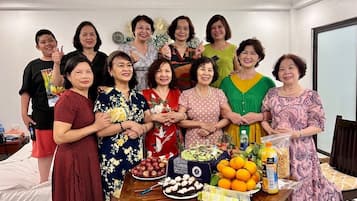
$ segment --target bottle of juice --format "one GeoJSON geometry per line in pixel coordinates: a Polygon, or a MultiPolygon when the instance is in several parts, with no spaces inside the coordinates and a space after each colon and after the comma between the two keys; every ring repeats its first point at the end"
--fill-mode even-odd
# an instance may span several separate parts
{"type": "Polygon", "coordinates": [[[267,142],[264,147],[261,154],[262,166],[263,173],[262,182],[262,187],[263,191],[269,194],[273,194],[278,193],[279,189],[278,188],[278,177],[277,170],[278,156],[276,150],[272,147],[272,143],[271,142],[267,142]]]}

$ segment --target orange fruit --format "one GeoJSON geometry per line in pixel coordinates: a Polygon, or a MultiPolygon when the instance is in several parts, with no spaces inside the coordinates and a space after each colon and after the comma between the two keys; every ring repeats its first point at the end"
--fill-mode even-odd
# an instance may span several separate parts
{"type": "Polygon", "coordinates": [[[251,176],[252,180],[253,178],[255,182],[258,183],[260,180],[260,175],[258,171],[257,171],[251,176]]]}
{"type": "Polygon", "coordinates": [[[235,169],[237,170],[243,167],[245,163],[245,161],[242,157],[238,156],[233,158],[230,160],[230,166],[235,169]]]}
{"type": "Polygon", "coordinates": [[[221,178],[218,182],[218,186],[222,188],[229,189],[231,188],[231,181],[230,180],[225,178],[221,178]]]}
{"type": "Polygon", "coordinates": [[[257,167],[255,163],[251,161],[246,161],[248,162],[245,162],[244,168],[248,170],[250,173],[251,174],[253,175],[257,170],[257,167]]]}
{"type": "Polygon", "coordinates": [[[231,182],[231,188],[234,190],[243,192],[247,191],[247,186],[245,182],[235,179],[231,182]]]}
{"type": "Polygon", "coordinates": [[[246,183],[247,189],[248,191],[251,190],[255,189],[256,185],[256,184],[255,180],[251,178],[252,179],[249,179],[246,183]]]}
{"type": "Polygon", "coordinates": [[[236,171],[231,167],[225,166],[227,167],[223,167],[222,172],[223,177],[230,179],[233,179],[236,175],[236,171]]]}
{"type": "Polygon", "coordinates": [[[224,159],[225,160],[222,160],[218,163],[216,167],[219,172],[222,172],[223,167],[229,166],[229,161],[224,159]]]}
{"type": "Polygon", "coordinates": [[[251,175],[249,171],[245,169],[239,169],[236,173],[236,178],[238,179],[246,182],[247,181],[251,178],[251,175]]]}

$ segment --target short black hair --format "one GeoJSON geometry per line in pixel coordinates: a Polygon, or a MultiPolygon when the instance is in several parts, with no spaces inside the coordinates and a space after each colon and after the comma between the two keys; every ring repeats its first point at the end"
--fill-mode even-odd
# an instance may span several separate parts
{"type": "Polygon", "coordinates": [[[100,46],[101,46],[102,42],[98,32],[95,26],[91,22],[87,21],[84,21],[80,23],[76,29],[76,31],[73,40],[73,45],[77,50],[82,51],[83,51],[83,46],[80,42],[80,33],[83,27],[86,26],[90,26],[94,29],[96,36],[96,43],[93,50],[98,51],[100,46]]]}
{"type": "Polygon", "coordinates": [[[169,26],[167,32],[171,39],[174,40],[175,40],[175,32],[177,28],[178,22],[180,20],[186,20],[188,22],[189,28],[189,36],[187,40],[188,41],[189,41],[194,38],[195,34],[195,32],[194,27],[190,18],[186,16],[182,15],[174,19],[170,25],[169,26]]]}
{"type": "MultiPolygon", "coordinates": [[[[253,46],[253,47],[255,51],[258,55],[259,56],[259,60],[255,66],[256,67],[258,66],[261,61],[265,58],[265,55],[264,48],[259,40],[254,38],[250,38],[252,39],[248,39],[241,42],[237,50],[236,51],[236,55],[239,56],[244,50],[246,46],[253,46]]],[[[239,59],[238,61],[240,62],[239,59]]]]}
{"type": "Polygon", "coordinates": [[[149,24],[150,24],[151,30],[153,34],[155,30],[154,25],[154,21],[149,17],[145,15],[137,15],[131,22],[131,26],[133,35],[135,36],[135,28],[138,22],[142,20],[149,24]]]}
{"type": "Polygon", "coordinates": [[[65,89],[69,89],[73,87],[72,83],[69,81],[68,77],[77,65],[82,62],[86,62],[91,68],[91,63],[87,58],[87,57],[81,54],[79,54],[70,58],[66,63],[64,71],[64,85],[65,89]]]}
{"type": "Polygon", "coordinates": [[[55,36],[54,35],[50,30],[46,29],[40,29],[35,35],[35,42],[37,46],[39,43],[39,38],[43,35],[50,35],[57,41],[55,36]]]}
{"type": "Polygon", "coordinates": [[[219,75],[217,69],[217,65],[215,61],[211,58],[203,56],[203,57],[197,59],[193,61],[192,66],[190,70],[190,76],[191,80],[195,82],[197,84],[198,79],[197,78],[197,72],[199,67],[205,64],[210,63],[211,63],[213,67],[214,73],[211,83],[215,82],[218,78],[219,75]]]}
{"type": "Polygon", "coordinates": [[[300,57],[296,55],[292,54],[283,54],[278,60],[274,66],[274,71],[273,69],[272,73],[276,80],[280,81],[278,74],[281,62],[285,59],[290,59],[294,62],[298,69],[299,73],[299,79],[303,78],[305,76],[306,72],[306,62],[300,57]]]}
{"type": "Polygon", "coordinates": [[[226,34],[225,36],[225,40],[227,40],[231,38],[231,30],[227,21],[224,17],[224,16],[217,14],[210,18],[206,27],[206,41],[213,44],[214,40],[211,33],[211,29],[212,25],[218,21],[221,21],[225,29],[226,34]]]}
{"type": "Polygon", "coordinates": [[[171,71],[172,78],[169,84],[169,88],[171,89],[175,88],[176,82],[176,78],[173,67],[172,66],[169,60],[163,58],[159,58],[159,59],[154,60],[150,67],[149,67],[147,75],[148,86],[151,88],[153,88],[157,87],[157,83],[155,79],[155,76],[157,72],[160,68],[162,64],[166,63],[169,64],[171,71]]]}
{"type": "MultiPolygon", "coordinates": [[[[117,50],[113,52],[107,57],[107,61],[106,63],[107,69],[105,77],[105,83],[109,86],[113,86],[115,85],[115,81],[114,78],[109,75],[109,69],[110,71],[113,67],[113,60],[118,57],[122,58],[128,61],[132,64],[133,64],[133,62],[130,56],[124,52],[122,51],[117,50]]],[[[130,89],[134,89],[138,83],[136,76],[135,70],[132,66],[133,70],[133,74],[132,77],[129,81],[129,87],[130,89]]]]}

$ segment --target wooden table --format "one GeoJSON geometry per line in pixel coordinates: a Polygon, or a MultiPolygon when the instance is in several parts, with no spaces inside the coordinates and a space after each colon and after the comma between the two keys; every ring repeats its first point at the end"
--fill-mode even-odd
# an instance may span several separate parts
{"type": "MultiPolygon", "coordinates": [[[[140,195],[140,193],[136,193],[134,192],[135,190],[144,189],[149,187],[157,183],[159,181],[140,181],[133,178],[130,173],[128,173],[125,178],[124,185],[121,194],[120,201],[172,201],[173,199],[168,198],[163,194],[161,189],[160,187],[156,188],[152,191],[144,195],[140,195]]],[[[282,201],[287,200],[287,199],[292,192],[292,190],[280,190],[278,194],[270,195],[265,193],[261,191],[255,194],[254,195],[251,199],[251,201],[282,201]]],[[[196,197],[195,199],[190,199],[185,201],[197,201],[196,197]]]]}

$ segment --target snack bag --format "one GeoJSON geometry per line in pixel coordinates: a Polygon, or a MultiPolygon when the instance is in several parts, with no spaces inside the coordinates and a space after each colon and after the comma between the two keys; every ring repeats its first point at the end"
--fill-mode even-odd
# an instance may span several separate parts
{"type": "Polygon", "coordinates": [[[288,178],[290,175],[290,155],[289,150],[290,140],[291,134],[287,133],[283,133],[285,134],[275,134],[267,136],[262,137],[261,139],[262,143],[268,142],[268,141],[272,142],[273,146],[276,150],[278,154],[278,177],[281,178],[288,178]]]}

